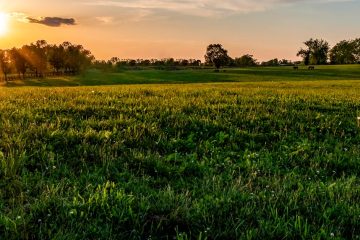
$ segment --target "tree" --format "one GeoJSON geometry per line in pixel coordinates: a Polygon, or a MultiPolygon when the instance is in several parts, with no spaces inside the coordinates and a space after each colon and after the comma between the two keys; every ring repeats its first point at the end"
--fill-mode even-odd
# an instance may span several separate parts
{"type": "Polygon", "coordinates": [[[0,50],[0,67],[2,72],[3,72],[6,83],[8,80],[8,75],[11,71],[11,60],[10,55],[8,50],[0,50]]]}
{"type": "Polygon", "coordinates": [[[13,62],[13,64],[16,70],[20,77],[20,73],[21,74],[23,79],[24,77],[25,79],[25,74],[29,65],[23,53],[22,49],[20,49],[14,48],[10,50],[10,55],[13,62]]]}
{"type": "Polygon", "coordinates": [[[297,54],[297,56],[302,56],[304,61],[305,65],[312,64],[326,64],[327,62],[329,49],[330,49],[328,42],[322,39],[312,39],[311,37],[311,39],[303,43],[306,45],[306,49],[300,49],[297,54]]]}
{"type": "Polygon", "coordinates": [[[353,42],[354,50],[355,61],[358,63],[360,63],[360,38],[358,38],[352,41],[353,42]]]}
{"type": "Polygon", "coordinates": [[[264,66],[279,66],[280,64],[279,60],[276,58],[274,59],[270,59],[272,60],[262,62],[261,65],[264,66]]]}
{"type": "Polygon", "coordinates": [[[26,60],[28,63],[30,69],[34,72],[36,77],[42,77],[44,72],[47,70],[47,63],[48,65],[47,56],[47,49],[48,47],[46,41],[42,40],[40,40],[35,43],[29,44],[31,45],[26,45],[22,47],[22,55],[26,60]]]}
{"type": "Polygon", "coordinates": [[[58,73],[62,70],[60,69],[64,69],[65,65],[65,50],[63,46],[62,46],[53,45],[48,47],[48,60],[51,66],[52,66],[56,73],[58,73]]]}
{"type": "Polygon", "coordinates": [[[257,60],[252,56],[254,55],[247,54],[242,56],[238,58],[236,58],[234,59],[235,65],[239,67],[243,67],[256,66],[257,64],[257,60]]]}
{"type": "Polygon", "coordinates": [[[225,50],[221,44],[212,44],[207,47],[205,58],[206,62],[206,63],[211,64],[218,70],[221,66],[223,66],[227,64],[229,60],[229,58],[227,50],[225,50]]]}
{"type": "Polygon", "coordinates": [[[75,74],[79,73],[87,68],[94,60],[94,58],[89,50],[83,49],[85,48],[81,45],[74,45],[69,42],[64,42],[64,43],[60,45],[63,47],[65,51],[64,56],[65,54],[65,62],[64,66],[65,68],[65,72],[73,74],[75,74]]]}
{"type": "Polygon", "coordinates": [[[335,45],[330,51],[330,62],[333,64],[351,64],[356,62],[355,51],[355,44],[353,41],[349,41],[343,40],[335,45]]]}

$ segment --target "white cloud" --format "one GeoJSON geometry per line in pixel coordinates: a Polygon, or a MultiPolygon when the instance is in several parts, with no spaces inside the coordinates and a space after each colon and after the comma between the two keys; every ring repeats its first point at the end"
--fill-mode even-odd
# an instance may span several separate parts
{"type": "Polygon", "coordinates": [[[209,16],[218,16],[239,13],[245,13],[258,11],[262,11],[276,7],[280,5],[299,3],[303,2],[318,3],[341,2],[352,0],[86,0],[83,4],[98,6],[110,6],[138,10],[164,10],[176,12],[188,15],[209,16]]]}
{"type": "Polygon", "coordinates": [[[100,22],[105,24],[109,24],[113,22],[114,21],[113,17],[105,16],[99,16],[101,17],[96,17],[96,19],[100,22]]]}

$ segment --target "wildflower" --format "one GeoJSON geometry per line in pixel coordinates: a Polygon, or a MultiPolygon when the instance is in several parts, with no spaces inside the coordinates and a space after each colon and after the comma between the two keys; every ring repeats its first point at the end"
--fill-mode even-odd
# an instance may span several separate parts
{"type": "Polygon", "coordinates": [[[21,216],[17,216],[16,220],[17,219],[21,219],[21,216]]]}
{"type": "Polygon", "coordinates": [[[51,168],[56,169],[56,166],[55,165],[51,168]]]}
{"type": "Polygon", "coordinates": [[[334,237],[335,235],[336,234],[332,233],[331,232],[330,237],[334,237]]]}

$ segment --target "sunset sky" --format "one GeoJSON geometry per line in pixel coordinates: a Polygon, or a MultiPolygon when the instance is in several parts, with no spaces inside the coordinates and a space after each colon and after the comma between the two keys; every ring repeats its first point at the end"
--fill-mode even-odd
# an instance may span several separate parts
{"type": "Polygon", "coordinates": [[[296,52],[302,46],[302,42],[310,38],[324,38],[332,45],[341,40],[360,37],[360,1],[355,0],[198,0],[55,0],[0,0],[0,50],[30,43],[42,38],[51,43],[60,43],[67,41],[83,45],[88,49],[99,59],[107,59],[113,56],[117,56],[121,58],[163,58],[167,57],[182,58],[197,58],[202,59],[207,45],[211,43],[221,43],[229,52],[230,56],[235,57],[245,54],[253,54],[258,60],[267,60],[273,58],[297,59],[296,52]]]}

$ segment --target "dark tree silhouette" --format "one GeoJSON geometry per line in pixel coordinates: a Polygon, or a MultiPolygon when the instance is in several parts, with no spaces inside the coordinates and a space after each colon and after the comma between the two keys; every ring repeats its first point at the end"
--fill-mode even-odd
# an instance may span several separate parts
{"type": "Polygon", "coordinates": [[[242,67],[256,66],[257,64],[257,60],[252,56],[254,55],[247,54],[242,56],[238,58],[235,58],[234,60],[235,66],[242,67]]]}
{"type": "Polygon", "coordinates": [[[356,63],[360,61],[360,39],[357,39],[353,40],[344,40],[336,44],[330,51],[330,62],[333,64],[352,64],[356,63]]]}
{"type": "Polygon", "coordinates": [[[10,50],[10,54],[14,67],[19,75],[24,79],[25,78],[25,74],[28,68],[29,64],[25,57],[24,56],[22,47],[21,49],[19,49],[14,48],[10,50]]]}
{"type": "Polygon", "coordinates": [[[47,50],[48,56],[48,60],[50,64],[53,68],[56,73],[60,73],[61,70],[64,69],[65,65],[66,58],[65,54],[65,50],[63,46],[62,45],[58,46],[57,45],[53,45],[48,47],[48,52],[47,50]]]}
{"type": "Polygon", "coordinates": [[[218,70],[222,66],[226,65],[228,63],[229,59],[228,53],[227,50],[225,50],[221,44],[212,44],[207,47],[205,58],[206,63],[211,64],[218,70]]]}
{"type": "Polygon", "coordinates": [[[326,64],[327,62],[329,49],[330,49],[328,42],[322,39],[312,39],[311,37],[311,39],[303,43],[306,45],[306,49],[300,49],[297,54],[297,56],[302,56],[304,61],[305,65],[312,64],[318,64],[316,65],[322,64],[326,64]]]}

